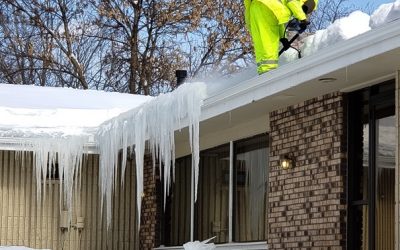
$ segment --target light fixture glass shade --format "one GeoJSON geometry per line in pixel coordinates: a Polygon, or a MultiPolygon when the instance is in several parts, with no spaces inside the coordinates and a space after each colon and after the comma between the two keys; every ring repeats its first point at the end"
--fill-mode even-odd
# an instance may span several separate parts
{"type": "Polygon", "coordinates": [[[292,160],[286,157],[285,157],[281,159],[280,164],[281,168],[285,170],[288,169],[292,168],[293,162],[292,164],[292,160]]]}

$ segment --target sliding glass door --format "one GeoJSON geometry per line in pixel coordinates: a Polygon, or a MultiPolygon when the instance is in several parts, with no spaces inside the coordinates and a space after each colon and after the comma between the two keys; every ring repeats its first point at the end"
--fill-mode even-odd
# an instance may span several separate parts
{"type": "Polygon", "coordinates": [[[396,141],[394,91],[394,83],[391,82],[374,86],[349,95],[349,108],[348,125],[349,137],[348,150],[349,154],[348,169],[348,213],[349,218],[348,227],[348,249],[394,249],[395,193],[395,157],[396,141]]]}

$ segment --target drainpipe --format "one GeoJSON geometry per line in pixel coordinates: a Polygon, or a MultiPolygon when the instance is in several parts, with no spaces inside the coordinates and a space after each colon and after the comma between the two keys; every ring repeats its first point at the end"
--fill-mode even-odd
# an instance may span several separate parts
{"type": "Polygon", "coordinates": [[[185,70],[176,70],[177,86],[182,85],[180,84],[184,83],[185,80],[187,76],[187,71],[185,70]]]}

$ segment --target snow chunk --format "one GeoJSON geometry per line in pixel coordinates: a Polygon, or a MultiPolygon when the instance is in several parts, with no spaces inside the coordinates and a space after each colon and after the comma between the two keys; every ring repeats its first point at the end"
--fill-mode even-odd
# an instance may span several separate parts
{"type": "Polygon", "coordinates": [[[372,29],[376,28],[384,24],[400,19],[400,0],[396,0],[398,1],[391,3],[383,4],[376,10],[375,10],[371,16],[370,25],[372,29]]]}
{"type": "Polygon", "coordinates": [[[370,30],[369,23],[370,19],[369,15],[360,11],[355,11],[348,16],[337,20],[332,24],[327,27],[327,29],[317,31],[315,34],[304,39],[304,44],[302,48],[303,54],[305,56],[314,54],[318,51],[322,49],[344,40],[347,40],[370,30]]]}
{"type": "Polygon", "coordinates": [[[211,250],[216,249],[216,247],[214,243],[207,243],[216,237],[212,237],[214,238],[211,238],[201,242],[198,241],[190,242],[185,243],[183,246],[185,250],[211,250]]]}

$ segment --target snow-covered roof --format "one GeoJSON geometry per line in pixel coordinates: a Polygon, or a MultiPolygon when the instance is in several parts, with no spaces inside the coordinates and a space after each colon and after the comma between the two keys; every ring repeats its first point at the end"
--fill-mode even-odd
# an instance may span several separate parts
{"type": "Polygon", "coordinates": [[[305,57],[300,60],[296,60],[268,73],[246,80],[206,99],[203,107],[202,120],[206,120],[212,117],[267,98],[274,105],[266,105],[264,111],[272,110],[282,106],[326,93],[342,90],[360,84],[381,78],[393,77],[394,72],[399,69],[400,61],[400,20],[399,20],[358,36],[346,41],[342,41],[319,51],[312,56],[305,57]],[[335,82],[328,84],[318,80],[325,78],[336,78],[335,82]],[[280,103],[278,96],[286,100],[290,99],[294,101],[280,103]]]}
{"type": "Polygon", "coordinates": [[[203,107],[201,120],[205,120],[260,100],[267,99],[276,104],[266,106],[264,112],[270,110],[329,92],[347,90],[353,86],[382,78],[388,78],[393,77],[394,72],[399,69],[400,27],[400,1],[382,5],[370,16],[357,10],[348,16],[336,21],[325,29],[318,31],[313,35],[306,38],[301,49],[304,56],[301,60],[296,60],[297,55],[290,51],[281,57],[283,66],[257,77],[255,68],[221,81],[216,79],[206,80],[208,83],[209,95],[205,102],[203,107]],[[337,79],[333,84],[323,84],[318,79],[333,78],[337,79]],[[285,99],[283,103],[276,99],[285,99]]]}
{"type": "Polygon", "coordinates": [[[43,136],[58,137],[62,137],[74,135],[84,135],[93,134],[98,127],[104,122],[144,103],[153,98],[148,96],[105,92],[104,91],[86,90],[85,91],[68,88],[45,87],[21,85],[0,84],[0,129],[0,137],[22,137],[22,138],[43,136]]]}

